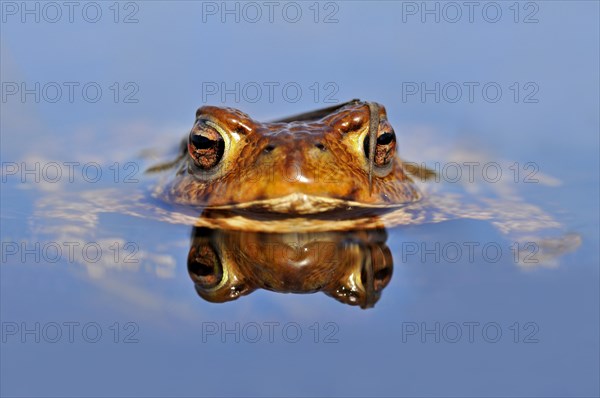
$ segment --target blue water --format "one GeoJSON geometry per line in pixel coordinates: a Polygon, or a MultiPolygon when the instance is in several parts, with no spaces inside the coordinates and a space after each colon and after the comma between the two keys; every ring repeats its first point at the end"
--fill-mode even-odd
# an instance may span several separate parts
{"type": "MultiPolygon", "coordinates": [[[[472,13],[461,3],[368,1],[277,3],[270,23],[268,7],[262,3],[153,1],[77,3],[70,22],[68,8],[56,9],[37,2],[2,2],[1,47],[1,279],[0,395],[7,396],[451,396],[599,396],[599,124],[599,3],[591,1],[478,2],[472,13]],[[397,133],[400,154],[420,163],[481,157],[501,163],[505,182],[514,178],[509,165],[518,162],[519,181],[500,193],[501,202],[513,194],[551,216],[557,224],[541,237],[564,243],[563,249],[534,263],[515,262],[513,245],[534,241],[537,233],[504,233],[488,220],[466,219],[388,229],[387,244],[394,258],[393,276],[374,308],[364,310],[339,303],[324,294],[281,294],[260,290],[224,305],[208,303],[197,296],[186,266],[191,227],[117,210],[94,214],[80,197],[113,199],[118,204],[142,192],[146,201],[153,182],[142,169],[176,146],[192,125],[195,109],[204,104],[236,107],[263,121],[342,102],[353,97],[384,103],[397,133]],[[464,255],[454,263],[448,253],[439,260],[423,251],[452,243],[494,244],[503,250],[497,261],[491,261],[478,249],[473,260],[464,255]],[[98,262],[82,261],[82,245],[102,244],[103,256],[98,262]],[[540,183],[523,184],[526,163],[535,164],[540,183]],[[51,162],[58,162],[63,177],[55,183],[51,162]],[[66,162],[73,162],[73,182],[68,181],[66,162]],[[73,260],[65,245],[79,243],[73,260]],[[63,252],[55,261],[51,251],[58,244],[63,252]],[[422,9],[439,10],[439,22],[422,9]],[[95,165],[104,173],[95,182],[95,165]],[[123,261],[130,252],[136,262],[123,261]]],[[[466,188],[465,197],[480,195],[466,188]]]]}

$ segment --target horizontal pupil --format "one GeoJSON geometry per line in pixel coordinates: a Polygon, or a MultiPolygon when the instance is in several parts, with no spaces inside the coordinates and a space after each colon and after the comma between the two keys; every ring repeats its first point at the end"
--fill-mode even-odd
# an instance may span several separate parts
{"type": "Polygon", "coordinates": [[[380,145],[387,145],[392,142],[395,138],[395,133],[391,132],[393,133],[385,133],[378,137],[377,140],[377,144],[380,145]]]}
{"type": "Polygon", "coordinates": [[[196,149],[200,150],[203,149],[208,149],[212,148],[216,146],[218,142],[217,140],[213,140],[201,135],[193,135],[191,139],[192,143],[196,149]]]}
{"type": "Polygon", "coordinates": [[[196,258],[196,266],[195,273],[200,276],[206,276],[210,275],[214,273],[214,265],[210,264],[206,264],[202,263],[202,259],[198,258],[196,258]]]}

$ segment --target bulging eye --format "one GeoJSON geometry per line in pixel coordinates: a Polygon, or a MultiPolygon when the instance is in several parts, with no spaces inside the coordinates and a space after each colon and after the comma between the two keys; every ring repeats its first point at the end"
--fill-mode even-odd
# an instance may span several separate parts
{"type": "MultiPolygon", "coordinates": [[[[382,123],[378,131],[376,141],[376,145],[373,164],[378,167],[382,167],[390,164],[394,157],[396,152],[396,137],[394,131],[390,125],[386,123],[382,123]]],[[[363,146],[364,148],[364,153],[367,159],[369,159],[370,139],[368,133],[364,140],[363,146]]]]}
{"type": "Polygon", "coordinates": [[[203,120],[198,120],[190,133],[188,143],[188,151],[196,166],[203,170],[207,170],[213,168],[219,163],[223,156],[225,147],[225,143],[221,134],[213,127],[209,125],[203,120]]]}
{"type": "Polygon", "coordinates": [[[188,271],[191,278],[198,288],[209,289],[218,285],[223,278],[223,268],[219,257],[210,244],[206,243],[191,246],[188,256],[188,271]]]}

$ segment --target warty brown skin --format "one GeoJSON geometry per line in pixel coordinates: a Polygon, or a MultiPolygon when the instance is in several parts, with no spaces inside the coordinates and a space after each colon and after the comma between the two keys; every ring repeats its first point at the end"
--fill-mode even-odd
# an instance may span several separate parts
{"type": "MultiPolygon", "coordinates": [[[[396,153],[396,142],[377,149],[375,160],[380,162],[387,155],[391,160],[384,167],[375,166],[371,188],[369,184],[369,162],[364,147],[364,140],[368,140],[370,112],[366,102],[355,102],[347,105],[318,120],[265,123],[258,122],[237,109],[205,106],[198,109],[195,119],[209,122],[225,141],[223,154],[219,163],[209,170],[198,168],[192,156],[195,147],[188,141],[176,174],[164,192],[167,200],[172,203],[210,208],[232,207],[257,203],[261,209],[288,214],[319,213],[331,207],[318,205],[320,200],[333,200],[336,207],[393,207],[418,200],[420,195],[396,153]],[[273,205],[279,199],[279,206],[273,205]]],[[[384,107],[379,105],[379,135],[392,130],[384,107]]]]}

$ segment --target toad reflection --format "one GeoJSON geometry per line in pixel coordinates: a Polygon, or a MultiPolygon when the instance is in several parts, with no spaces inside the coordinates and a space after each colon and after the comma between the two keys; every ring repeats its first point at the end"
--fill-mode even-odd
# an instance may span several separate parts
{"type": "Polygon", "coordinates": [[[384,229],[344,232],[288,233],[281,234],[218,230],[195,227],[192,232],[192,242],[188,257],[188,272],[200,297],[210,302],[220,303],[237,299],[260,288],[282,293],[313,293],[321,291],[343,303],[368,308],[373,307],[391,278],[393,269],[392,255],[386,244],[387,234],[384,229]]]}

